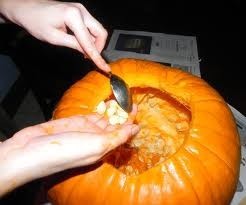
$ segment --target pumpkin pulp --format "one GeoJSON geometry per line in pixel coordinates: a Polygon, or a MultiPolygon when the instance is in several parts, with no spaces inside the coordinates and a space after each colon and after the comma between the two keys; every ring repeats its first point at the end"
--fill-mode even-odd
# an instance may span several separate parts
{"type": "Polygon", "coordinates": [[[163,162],[176,152],[182,145],[189,128],[191,118],[191,114],[189,109],[166,93],[159,91],[161,90],[150,88],[132,88],[131,90],[133,97],[133,102],[138,105],[138,112],[136,118],[136,123],[140,125],[141,129],[139,133],[131,138],[128,142],[118,148],[110,155],[105,158],[105,162],[112,164],[116,168],[123,173],[130,176],[138,175],[155,166],[163,162]]]}

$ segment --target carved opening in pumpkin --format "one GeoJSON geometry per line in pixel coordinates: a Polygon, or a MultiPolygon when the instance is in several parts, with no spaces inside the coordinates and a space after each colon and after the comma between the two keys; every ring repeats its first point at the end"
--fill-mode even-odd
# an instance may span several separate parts
{"type": "Polygon", "coordinates": [[[159,91],[161,90],[150,88],[132,88],[131,91],[133,95],[133,100],[138,106],[138,112],[136,118],[136,123],[140,125],[141,129],[137,135],[133,137],[125,144],[119,147],[115,150],[105,159],[106,162],[111,164],[126,175],[137,175],[163,162],[177,151],[182,145],[190,126],[191,114],[189,109],[166,93],[159,91]]]}

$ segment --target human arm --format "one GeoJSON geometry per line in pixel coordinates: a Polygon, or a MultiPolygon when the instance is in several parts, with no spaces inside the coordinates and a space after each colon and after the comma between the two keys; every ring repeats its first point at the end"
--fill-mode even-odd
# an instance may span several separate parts
{"type": "Polygon", "coordinates": [[[0,0],[0,23],[5,18],[14,23],[26,29],[31,34],[38,39],[56,45],[69,47],[77,50],[81,52],[86,56],[92,59],[99,68],[106,71],[110,71],[110,67],[103,59],[100,54],[103,49],[104,48],[107,36],[107,32],[103,26],[92,16],[82,4],[78,3],[73,3],[45,0],[0,0]]]}
{"type": "Polygon", "coordinates": [[[0,167],[1,171],[0,180],[0,197],[18,187],[32,180],[71,168],[88,165],[94,163],[102,158],[106,153],[123,143],[127,141],[129,137],[137,133],[139,128],[130,121],[122,125],[114,126],[110,125],[104,117],[94,114],[96,115],[70,117],[70,118],[56,120],[23,129],[8,140],[0,144],[0,167]]]}

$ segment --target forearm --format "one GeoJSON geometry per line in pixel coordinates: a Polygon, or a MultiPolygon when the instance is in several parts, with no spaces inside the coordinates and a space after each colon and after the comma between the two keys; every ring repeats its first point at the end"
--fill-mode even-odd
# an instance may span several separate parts
{"type": "MultiPolygon", "coordinates": [[[[61,134],[58,136],[47,136],[43,137],[43,132],[41,133],[39,127],[37,132],[27,128],[14,135],[13,137],[0,144],[0,198],[16,188],[29,182],[69,168],[90,164],[98,160],[104,154],[104,150],[98,154],[89,150],[93,149],[86,143],[88,139],[84,139],[83,135],[79,134],[75,134],[75,140],[71,139],[73,134],[70,134],[70,138],[66,132],[66,134],[61,134]],[[42,135],[39,137],[32,137],[37,133],[42,135]],[[77,151],[73,154],[75,148],[77,151]],[[74,149],[71,149],[71,145],[74,149]]],[[[96,150],[98,146],[101,147],[100,141],[95,140],[94,146],[96,150]]]]}
{"type": "Polygon", "coordinates": [[[16,188],[20,186],[25,183],[22,179],[22,178],[19,174],[17,175],[15,167],[11,163],[11,161],[3,160],[1,160],[1,164],[0,187],[0,197],[1,197],[10,192],[16,188]]]}
{"type": "Polygon", "coordinates": [[[22,150],[17,147],[11,145],[10,141],[6,141],[0,144],[0,194],[0,198],[6,194],[10,192],[16,188],[32,180],[37,178],[37,173],[31,171],[32,167],[32,165],[25,163],[26,159],[25,160],[26,157],[22,155],[22,150]]]}

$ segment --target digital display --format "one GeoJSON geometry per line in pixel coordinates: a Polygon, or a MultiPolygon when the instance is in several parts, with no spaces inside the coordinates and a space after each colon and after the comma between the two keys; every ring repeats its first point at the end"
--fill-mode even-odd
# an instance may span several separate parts
{"type": "Polygon", "coordinates": [[[115,47],[116,50],[124,51],[128,51],[133,52],[145,54],[150,54],[152,38],[151,36],[134,35],[124,34],[120,34],[115,47]]]}

